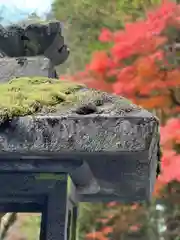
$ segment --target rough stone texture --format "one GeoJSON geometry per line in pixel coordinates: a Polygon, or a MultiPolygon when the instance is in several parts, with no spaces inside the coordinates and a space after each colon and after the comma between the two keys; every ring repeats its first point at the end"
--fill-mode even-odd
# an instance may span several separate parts
{"type": "Polygon", "coordinates": [[[101,99],[106,99],[102,106],[89,105],[85,103],[87,100],[77,103],[66,109],[57,109],[57,112],[44,115],[42,112],[36,115],[16,118],[2,124],[0,130],[0,151],[49,151],[53,152],[62,151],[86,151],[90,152],[99,151],[142,151],[148,149],[156,126],[157,126],[157,121],[149,112],[142,110],[136,106],[116,97],[111,97],[106,94],[100,95],[101,99]],[[90,114],[88,114],[88,109],[95,111],[90,114]]]}
{"type": "MultiPolygon", "coordinates": [[[[80,158],[87,162],[92,172],[93,178],[90,184],[83,187],[77,187],[78,192],[81,201],[89,201],[93,200],[102,201],[111,201],[115,200],[119,201],[136,201],[149,200],[153,190],[156,173],[158,157],[158,145],[159,141],[158,120],[152,114],[145,110],[130,103],[128,100],[104,93],[89,90],[84,88],[80,90],[81,96],[80,100],[73,102],[68,106],[57,106],[55,112],[49,112],[44,109],[35,115],[15,118],[2,122],[0,126],[0,152],[19,152],[28,154],[35,152],[44,154],[46,152],[59,153],[60,157],[63,153],[67,153],[73,159],[75,153],[86,153],[86,156],[82,154],[80,158]]],[[[76,182],[77,173],[76,170],[72,178],[78,186],[80,184],[76,182]]],[[[31,169],[37,167],[29,165],[31,169]]]]}
{"type": "Polygon", "coordinates": [[[61,26],[60,22],[49,22],[43,24],[32,21],[25,24],[13,24],[4,28],[0,25],[0,48],[3,53],[7,56],[12,57],[33,56],[42,55],[52,43],[53,42],[56,35],[60,35],[61,37],[61,26]]]}
{"type": "Polygon", "coordinates": [[[14,119],[9,123],[7,128],[0,131],[0,147],[1,151],[72,151],[86,151],[90,152],[99,151],[140,151],[147,150],[149,146],[155,126],[156,121],[152,119],[146,119],[143,121],[139,121],[139,125],[135,124],[138,120],[115,117],[110,117],[103,115],[97,115],[96,114],[89,116],[78,116],[70,117],[66,116],[62,117],[26,117],[14,119]]]}
{"type": "Polygon", "coordinates": [[[0,55],[11,57],[37,56],[41,56],[43,55],[49,59],[53,65],[53,66],[62,64],[65,60],[66,61],[69,55],[69,50],[64,42],[64,38],[61,33],[61,24],[59,21],[49,22],[39,22],[29,22],[25,24],[15,25],[16,24],[11,25],[4,29],[0,24],[0,55]]]}
{"type": "Polygon", "coordinates": [[[4,58],[0,58],[0,82],[6,82],[12,79],[13,78],[27,76],[41,76],[48,77],[49,65],[49,61],[47,58],[41,57],[30,57],[23,61],[18,63],[18,60],[15,58],[10,58],[6,57],[4,58]]]}

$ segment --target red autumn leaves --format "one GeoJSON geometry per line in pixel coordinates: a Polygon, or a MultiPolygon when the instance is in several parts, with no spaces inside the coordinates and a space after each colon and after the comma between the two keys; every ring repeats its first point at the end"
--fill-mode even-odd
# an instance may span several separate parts
{"type": "MultiPolygon", "coordinates": [[[[172,55],[172,50],[164,50],[170,48],[164,48],[174,44],[173,34],[169,34],[168,30],[174,28],[175,32],[179,31],[180,25],[180,5],[173,2],[164,1],[157,9],[148,13],[146,19],[132,23],[126,24],[125,29],[113,32],[107,29],[103,29],[98,39],[102,42],[109,42],[111,47],[105,51],[100,51],[93,54],[92,59],[85,71],[71,78],[72,80],[85,83],[89,87],[114,93],[129,98],[135,103],[140,105],[150,110],[154,110],[162,112],[166,114],[166,124],[161,127],[161,145],[163,152],[161,169],[163,171],[157,180],[155,191],[161,189],[164,185],[173,181],[180,181],[180,119],[175,118],[180,111],[180,106],[174,100],[172,96],[172,90],[175,88],[180,88],[180,66],[174,66],[173,60],[178,56],[178,51],[172,55]]],[[[102,240],[108,240],[108,235],[113,229],[110,227],[102,228],[101,232],[92,233],[87,235],[87,239],[102,240]]],[[[132,224],[130,231],[135,231],[139,228],[137,224],[132,224]]],[[[108,219],[106,217],[106,224],[108,219]]]]}
{"type": "MultiPolygon", "coordinates": [[[[103,29],[98,39],[102,42],[111,42],[111,47],[106,51],[101,51],[94,53],[91,61],[84,72],[75,76],[74,80],[83,82],[90,87],[124,96],[130,99],[135,103],[149,109],[163,110],[170,118],[171,114],[178,113],[180,109],[174,102],[172,95],[172,89],[179,86],[180,88],[180,68],[173,65],[169,56],[172,52],[171,50],[167,51],[165,49],[173,41],[172,36],[169,35],[168,30],[172,28],[178,31],[180,26],[180,5],[173,2],[165,1],[155,10],[147,13],[146,19],[132,23],[126,24],[125,29],[114,32],[107,29],[103,29]]],[[[162,176],[158,179],[165,183],[175,179],[180,179],[180,174],[177,173],[180,165],[180,157],[173,149],[173,144],[178,142],[180,137],[178,127],[180,130],[180,121],[177,119],[167,121],[167,125],[161,128],[161,141],[163,149],[162,168],[162,176]]],[[[176,54],[172,58],[176,58],[176,54]]]]}
{"type": "Polygon", "coordinates": [[[178,119],[173,118],[175,119],[170,119],[166,124],[165,126],[161,127],[161,144],[164,149],[164,153],[161,160],[161,164],[162,172],[158,180],[163,183],[165,184],[175,180],[176,181],[180,181],[180,154],[177,153],[175,147],[176,146],[180,144],[180,119],[176,118],[178,119]]]}
{"type": "Polygon", "coordinates": [[[166,71],[160,67],[168,64],[165,53],[162,47],[168,43],[169,39],[165,32],[167,28],[174,27],[178,28],[180,12],[179,10],[179,6],[171,2],[165,2],[158,9],[147,14],[146,20],[139,21],[127,24],[124,30],[116,31],[114,33],[107,29],[103,29],[99,37],[100,42],[110,42],[112,46],[108,51],[100,51],[93,54],[92,59],[85,72],[88,75],[82,79],[78,76],[78,80],[85,82],[88,86],[125,96],[133,100],[137,104],[149,109],[167,106],[166,108],[171,107],[173,103],[171,98],[170,89],[175,86],[180,85],[180,73],[179,69],[166,71]]]}

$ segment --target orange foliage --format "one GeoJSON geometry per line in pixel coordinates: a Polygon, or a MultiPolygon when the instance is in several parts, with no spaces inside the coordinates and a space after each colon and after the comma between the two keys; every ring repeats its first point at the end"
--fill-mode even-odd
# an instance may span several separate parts
{"type": "Polygon", "coordinates": [[[145,99],[141,98],[143,99],[138,99],[135,101],[134,102],[139,105],[143,106],[145,108],[150,109],[154,109],[163,107],[166,108],[171,106],[171,101],[168,95],[163,95],[159,96],[156,96],[152,97],[154,96],[145,99]]]}
{"type": "Polygon", "coordinates": [[[90,233],[86,235],[86,240],[109,240],[104,234],[102,231],[100,232],[96,232],[90,233]]]}
{"type": "MultiPolygon", "coordinates": [[[[161,6],[154,11],[148,12],[145,20],[138,21],[130,24],[126,24],[125,29],[114,33],[107,29],[103,29],[99,37],[100,42],[110,42],[114,45],[108,52],[104,51],[97,52],[93,55],[92,59],[85,72],[77,75],[72,78],[73,81],[83,82],[89,87],[119,94],[132,100],[136,103],[148,109],[159,109],[169,114],[176,114],[180,112],[180,106],[174,100],[172,96],[172,89],[180,87],[180,68],[170,61],[176,59],[176,53],[171,57],[172,50],[165,50],[174,34],[169,35],[167,30],[174,28],[179,32],[180,24],[180,5],[173,2],[164,1],[161,6]]],[[[180,156],[173,147],[180,143],[180,119],[170,119],[165,126],[161,126],[161,145],[163,150],[162,163],[162,172],[157,181],[154,192],[156,196],[164,185],[173,181],[180,181],[180,156]]],[[[108,240],[107,236],[113,229],[108,227],[99,232],[93,233],[87,235],[87,239],[102,240],[108,240]]],[[[132,226],[129,228],[132,232],[138,230],[139,226],[132,221],[132,226]]],[[[134,205],[130,211],[139,210],[139,206],[134,205]]],[[[101,221],[107,223],[108,217],[101,221]]],[[[111,203],[109,206],[113,207],[116,203],[111,203]]],[[[121,223],[125,221],[121,218],[121,223]]],[[[109,216],[111,219],[113,216],[109,216]]]]}
{"type": "Polygon", "coordinates": [[[155,11],[147,13],[146,19],[125,25],[125,29],[114,33],[109,30],[104,28],[99,36],[99,40],[103,42],[110,42],[114,44],[108,52],[104,51],[96,52],[92,57],[92,59],[86,70],[86,77],[76,77],[85,83],[90,87],[122,95],[132,100],[137,104],[149,109],[156,108],[161,108],[165,105],[167,109],[173,105],[173,101],[171,97],[171,88],[180,86],[180,69],[173,69],[169,70],[165,69],[166,65],[170,66],[165,52],[162,47],[168,44],[169,40],[169,36],[165,30],[175,26],[178,30],[180,19],[180,10],[179,5],[166,1],[155,11]],[[127,64],[127,60],[131,64],[127,64]]]}

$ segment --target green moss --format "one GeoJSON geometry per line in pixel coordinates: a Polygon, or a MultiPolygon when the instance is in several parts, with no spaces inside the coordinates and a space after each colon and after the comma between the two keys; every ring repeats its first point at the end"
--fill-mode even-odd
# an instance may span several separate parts
{"type": "Polygon", "coordinates": [[[51,79],[44,77],[24,77],[22,78],[12,79],[9,83],[0,84],[0,123],[1,123],[8,119],[12,119],[13,117],[17,117],[29,115],[44,115],[53,114],[53,112],[57,114],[65,114],[73,112],[83,105],[89,104],[93,104],[100,107],[98,111],[103,111],[104,114],[109,114],[109,112],[113,112],[115,114],[124,114],[138,108],[138,107],[134,105],[128,100],[124,98],[113,95],[109,95],[100,91],[96,91],[92,89],[80,91],[82,89],[86,86],[82,84],[77,84],[70,82],[55,79],[51,79]]]}
{"type": "Polygon", "coordinates": [[[4,84],[0,84],[0,116],[1,120],[10,119],[17,116],[23,116],[33,114],[41,111],[45,107],[52,107],[58,105],[71,104],[71,99],[75,100],[73,96],[79,89],[83,88],[83,85],[77,84],[70,82],[62,81],[55,79],[50,79],[43,77],[31,77],[33,78],[26,77],[14,79],[9,82],[4,84]]]}

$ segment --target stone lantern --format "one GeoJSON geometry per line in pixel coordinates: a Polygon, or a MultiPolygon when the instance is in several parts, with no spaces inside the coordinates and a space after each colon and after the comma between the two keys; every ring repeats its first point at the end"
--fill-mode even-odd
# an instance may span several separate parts
{"type": "Polygon", "coordinates": [[[116,201],[128,203],[150,201],[152,194],[157,172],[159,159],[159,123],[156,117],[149,112],[133,104],[128,100],[124,98],[87,88],[85,86],[55,79],[49,79],[46,71],[37,67],[33,78],[33,67],[39,60],[35,59],[38,54],[43,54],[53,66],[63,63],[67,59],[68,51],[61,36],[59,24],[53,23],[45,26],[33,25],[20,28],[17,35],[17,26],[7,30],[3,29],[4,33],[15,31],[13,35],[7,38],[10,47],[14,44],[17,48],[12,50],[5,44],[5,36],[0,41],[0,47],[6,56],[0,63],[5,65],[0,69],[6,69],[6,60],[11,62],[12,72],[8,71],[2,76],[7,79],[1,79],[4,83],[0,85],[1,100],[0,109],[0,212],[42,212],[40,240],[76,240],[75,235],[78,202],[105,202],[116,201]],[[38,50],[33,54],[30,46],[32,41],[38,50]],[[27,58],[27,62],[21,65],[18,61],[24,62],[23,58],[27,58]],[[13,62],[20,65],[15,69],[13,62]],[[30,60],[31,54],[35,57],[30,60]]]}

